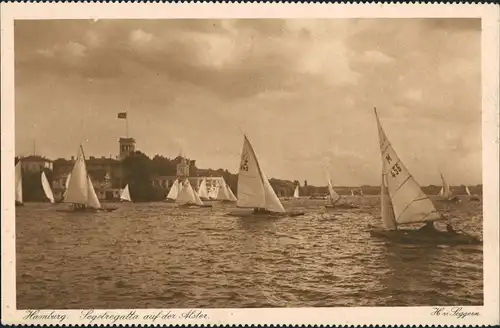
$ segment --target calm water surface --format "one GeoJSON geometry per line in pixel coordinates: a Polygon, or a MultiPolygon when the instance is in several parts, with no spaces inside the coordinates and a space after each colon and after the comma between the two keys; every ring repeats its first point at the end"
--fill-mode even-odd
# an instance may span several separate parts
{"type": "MultiPolygon", "coordinates": [[[[120,209],[111,213],[63,213],[54,211],[66,205],[28,204],[16,209],[17,263],[17,309],[35,308],[40,309],[102,308],[291,307],[458,305],[483,305],[482,246],[405,246],[391,244],[369,237],[368,224],[379,225],[379,197],[352,197],[363,206],[356,210],[324,210],[322,201],[298,200],[283,202],[286,208],[305,209],[306,216],[269,220],[226,216],[233,206],[214,203],[214,208],[190,209],[179,210],[169,203],[115,204],[120,209]]],[[[455,225],[477,236],[482,234],[482,212],[480,204],[465,203],[456,205],[436,204],[460,219],[455,225]]]]}

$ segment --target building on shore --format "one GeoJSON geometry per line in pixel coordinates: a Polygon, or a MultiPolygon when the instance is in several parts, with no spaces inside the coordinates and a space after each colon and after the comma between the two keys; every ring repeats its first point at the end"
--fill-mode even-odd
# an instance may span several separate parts
{"type": "Polygon", "coordinates": [[[25,171],[34,172],[40,172],[45,169],[53,170],[53,161],[44,157],[36,155],[29,155],[31,156],[27,156],[19,158],[19,159],[21,163],[21,167],[22,171],[27,172],[25,171]]]}

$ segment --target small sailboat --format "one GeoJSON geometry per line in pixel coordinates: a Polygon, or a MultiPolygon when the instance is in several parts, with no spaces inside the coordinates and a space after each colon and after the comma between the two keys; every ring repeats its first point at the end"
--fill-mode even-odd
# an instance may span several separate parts
{"type": "Polygon", "coordinates": [[[467,194],[469,197],[469,201],[480,201],[480,198],[478,196],[474,195],[472,195],[468,187],[469,186],[465,186],[465,190],[467,194]]]}
{"type": "Polygon", "coordinates": [[[199,195],[195,192],[190,183],[188,179],[185,179],[182,183],[182,188],[179,193],[175,201],[181,207],[212,207],[212,205],[208,205],[204,204],[199,195]]]}
{"type": "Polygon", "coordinates": [[[351,192],[351,196],[355,196],[354,190],[352,189],[349,191],[351,192]]]}
{"type": "Polygon", "coordinates": [[[202,200],[207,200],[210,198],[209,195],[207,187],[206,181],[207,180],[203,179],[199,187],[198,194],[202,200]]]}
{"type": "Polygon", "coordinates": [[[449,185],[446,181],[443,175],[444,174],[440,174],[442,181],[442,187],[439,194],[441,197],[440,201],[456,202],[460,200],[459,199],[457,196],[454,196],[449,185]]]}
{"type": "Polygon", "coordinates": [[[41,176],[41,184],[43,188],[46,197],[53,205],[55,202],[55,201],[53,193],[49,182],[44,171],[42,171],[41,176]]]}
{"type": "Polygon", "coordinates": [[[262,170],[259,164],[255,153],[247,137],[244,135],[244,140],[239,170],[237,193],[238,195],[237,206],[241,208],[252,208],[254,212],[247,214],[233,214],[237,216],[251,216],[280,217],[305,215],[305,212],[287,212],[284,208],[273,189],[269,181],[262,170]]]}
{"type": "Polygon", "coordinates": [[[68,187],[65,193],[63,202],[71,204],[70,209],[61,209],[55,211],[64,212],[98,212],[102,211],[109,212],[116,210],[116,207],[103,208],[100,203],[89,175],[87,171],[83,149],[83,148],[80,144],[79,152],[71,173],[71,179],[69,179],[68,187]]]}
{"type": "Polygon", "coordinates": [[[294,191],[293,198],[296,199],[300,198],[299,191],[299,186],[298,183],[294,191]]]}
{"type": "Polygon", "coordinates": [[[127,184],[123,190],[120,196],[120,200],[123,201],[125,201],[132,202],[130,193],[129,189],[129,185],[127,184]]]}
{"type": "Polygon", "coordinates": [[[373,228],[370,232],[371,236],[381,238],[400,243],[433,244],[479,244],[480,240],[468,234],[461,234],[453,230],[449,223],[446,231],[437,230],[434,225],[434,221],[447,220],[435,207],[431,200],[422,190],[420,186],[409,172],[400,159],[389,141],[380,123],[376,110],[375,114],[377,122],[382,162],[382,170],[381,209],[384,228],[380,229],[373,228]],[[423,227],[416,229],[399,229],[400,225],[426,223],[423,227]]]}
{"type": "Polygon", "coordinates": [[[178,179],[176,179],[169,191],[169,192],[167,195],[166,200],[171,202],[176,200],[178,196],[179,192],[179,190],[181,187],[178,179]]]}
{"type": "Polygon", "coordinates": [[[222,202],[235,202],[238,200],[237,199],[232,191],[223,178],[220,184],[219,183],[218,190],[216,195],[216,199],[222,202]]]}
{"type": "Polygon", "coordinates": [[[347,209],[358,208],[359,206],[345,202],[343,197],[338,194],[334,189],[332,183],[330,179],[328,179],[328,186],[329,196],[328,198],[330,202],[330,204],[326,205],[325,208],[330,209],[347,209]]]}
{"type": "Polygon", "coordinates": [[[211,200],[216,200],[219,188],[219,184],[220,183],[216,182],[216,185],[211,187],[210,191],[208,193],[208,199],[211,200]]]}
{"type": "Polygon", "coordinates": [[[15,204],[16,206],[20,206],[24,205],[23,200],[22,172],[21,161],[17,161],[19,162],[15,165],[15,204]]]}

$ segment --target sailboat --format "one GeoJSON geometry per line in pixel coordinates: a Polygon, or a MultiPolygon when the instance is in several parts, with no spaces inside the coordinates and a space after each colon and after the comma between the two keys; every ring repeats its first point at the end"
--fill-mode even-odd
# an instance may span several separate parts
{"type": "Polygon", "coordinates": [[[55,211],[64,212],[94,212],[103,211],[110,212],[116,210],[116,207],[103,208],[100,203],[89,175],[88,175],[83,148],[80,144],[78,155],[73,167],[66,192],[63,201],[72,205],[69,209],[61,209],[55,211]]]}
{"type": "Polygon", "coordinates": [[[232,191],[223,178],[220,184],[219,182],[218,189],[216,196],[216,199],[222,202],[235,202],[238,200],[237,199],[232,191]]]}
{"type": "Polygon", "coordinates": [[[382,163],[381,213],[384,224],[384,229],[374,229],[370,231],[371,236],[402,243],[460,244],[480,244],[479,240],[471,235],[458,233],[448,224],[448,231],[437,230],[434,226],[434,221],[449,220],[438,212],[430,199],[422,190],[420,186],[409,172],[400,159],[389,141],[382,127],[375,108],[375,113],[378,129],[382,163]],[[400,225],[425,223],[425,226],[417,230],[413,229],[399,229],[400,225]]]}
{"type": "Polygon", "coordinates": [[[181,187],[178,179],[176,179],[169,191],[168,196],[167,194],[166,200],[171,202],[176,200],[178,196],[179,192],[179,190],[181,187]]]}
{"type": "Polygon", "coordinates": [[[299,191],[299,186],[298,183],[294,191],[293,198],[296,199],[300,198],[299,191]]]}
{"type": "Polygon", "coordinates": [[[328,179],[328,186],[329,196],[328,198],[330,202],[330,204],[326,205],[325,208],[330,209],[347,209],[358,208],[359,206],[345,202],[343,197],[338,194],[334,189],[332,183],[330,179],[328,179]]]}
{"type": "Polygon", "coordinates": [[[120,196],[120,200],[123,201],[125,201],[132,202],[130,193],[129,189],[129,185],[127,184],[123,190],[120,196]]]}
{"type": "Polygon", "coordinates": [[[238,196],[237,205],[240,208],[253,208],[253,212],[246,214],[233,214],[237,216],[248,216],[252,215],[270,217],[283,217],[287,216],[292,217],[306,214],[303,212],[287,212],[284,208],[273,189],[269,181],[262,170],[259,164],[255,153],[247,137],[244,135],[244,140],[239,170],[237,192],[238,196]]]}
{"type": "Polygon", "coordinates": [[[469,196],[469,200],[472,201],[480,201],[480,198],[478,196],[474,195],[472,195],[468,187],[469,186],[465,186],[465,190],[468,196],[469,196]]]}
{"type": "Polygon", "coordinates": [[[42,171],[41,176],[41,184],[42,186],[47,199],[53,204],[55,203],[55,201],[53,193],[49,182],[44,171],[42,171]]]}
{"type": "Polygon", "coordinates": [[[206,181],[207,180],[203,179],[199,187],[198,194],[202,200],[207,200],[210,198],[209,195],[207,187],[206,181]]]}
{"type": "Polygon", "coordinates": [[[179,207],[213,207],[210,205],[204,204],[199,195],[195,192],[190,183],[188,179],[185,179],[182,183],[182,188],[179,193],[175,201],[175,202],[179,204],[179,207]]]}
{"type": "Polygon", "coordinates": [[[22,176],[22,174],[21,161],[19,160],[17,164],[15,166],[15,204],[16,206],[20,206],[24,205],[23,200],[22,176]]]}
{"type": "Polygon", "coordinates": [[[458,197],[453,195],[453,194],[449,185],[446,181],[443,175],[444,174],[440,174],[442,181],[442,187],[439,194],[441,197],[440,201],[444,201],[455,202],[459,201],[458,197]]]}
{"type": "Polygon", "coordinates": [[[213,185],[208,193],[208,199],[211,200],[216,200],[219,188],[219,184],[217,181],[214,187],[213,185]]]}

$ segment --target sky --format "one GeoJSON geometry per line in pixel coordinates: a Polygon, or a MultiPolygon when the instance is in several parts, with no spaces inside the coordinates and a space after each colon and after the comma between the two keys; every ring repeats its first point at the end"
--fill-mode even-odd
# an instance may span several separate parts
{"type": "Polygon", "coordinates": [[[199,168],[225,168],[236,174],[243,142],[243,133],[247,134],[266,176],[324,185],[327,170],[335,185],[380,185],[381,162],[376,123],[372,108],[377,107],[381,122],[389,139],[403,162],[420,184],[439,184],[441,171],[451,184],[481,184],[481,24],[479,19],[363,19],[174,20],[19,20],[15,22],[15,100],[16,156],[33,154],[36,139],[36,153],[52,159],[75,156],[81,142],[87,156],[117,156],[118,138],[125,136],[125,120],[116,119],[118,112],[128,111],[129,136],[136,138],[136,148],[151,157],[158,153],[171,158],[181,154],[196,160],[199,168]]]}

